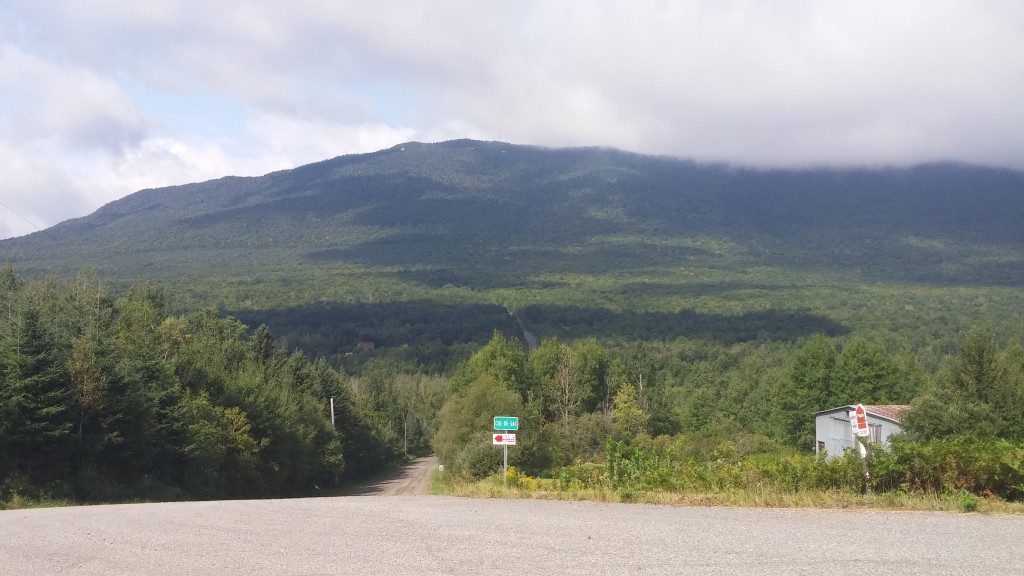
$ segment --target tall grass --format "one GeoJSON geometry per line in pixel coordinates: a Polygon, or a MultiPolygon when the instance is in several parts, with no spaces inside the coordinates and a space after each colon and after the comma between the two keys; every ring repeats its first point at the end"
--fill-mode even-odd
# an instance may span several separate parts
{"type": "Polygon", "coordinates": [[[976,507],[966,510],[960,494],[919,493],[902,491],[862,494],[848,491],[810,489],[794,492],[766,489],[756,491],[734,490],[710,493],[681,492],[658,490],[622,491],[605,486],[566,489],[553,482],[542,483],[534,490],[504,485],[498,476],[478,481],[464,482],[452,480],[441,483],[435,494],[474,498],[529,499],[602,502],[609,503],[635,503],[678,506],[784,508],[807,508],[849,510],[882,510],[956,512],[978,512],[984,514],[1024,514],[1024,503],[1006,501],[996,497],[976,497],[976,507]]]}
{"type": "Polygon", "coordinates": [[[549,480],[532,479],[515,471],[507,478],[496,476],[477,482],[459,482],[448,478],[441,492],[454,495],[495,498],[533,498],[714,506],[800,507],[848,509],[886,509],[1024,514],[1024,464],[1024,445],[1000,441],[978,440],[919,442],[896,441],[887,451],[876,446],[866,463],[854,452],[830,459],[794,454],[764,454],[733,461],[698,462],[674,458],[670,452],[635,443],[607,442],[604,463],[580,463],[558,469],[549,480]]]}

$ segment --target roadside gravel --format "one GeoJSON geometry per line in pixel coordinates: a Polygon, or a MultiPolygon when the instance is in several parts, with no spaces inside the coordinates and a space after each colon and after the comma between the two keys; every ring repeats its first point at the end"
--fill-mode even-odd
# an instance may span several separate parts
{"type": "Polygon", "coordinates": [[[153,575],[206,574],[224,576],[263,574],[298,576],[356,574],[434,575],[525,574],[609,575],[616,574],[756,574],[760,576],[853,574],[938,575],[1024,575],[1020,543],[1024,541],[1024,518],[957,514],[698,508],[568,502],[483,500],[428,496],[352,497],[283,500],[198,502],[0,511],[0,575],[153,575]]]}

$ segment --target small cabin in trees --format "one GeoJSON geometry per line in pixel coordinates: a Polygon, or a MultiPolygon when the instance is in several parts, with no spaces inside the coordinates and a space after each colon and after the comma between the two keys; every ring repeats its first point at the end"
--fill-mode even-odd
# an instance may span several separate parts
{"type": "MultiPolygon", "coordinates": [[[[853,428],[851,424],[851,413],[856,410],[856,405],[846,405],[819,412],[815,415],[816,423],[816,440],[815,453],[820,454],[824,451],[829,458],[841,456],[845,450],[856,448],[853,428]]],[[[886,445],[891,435],[902,432],[901,419],[911,407],[908,405],[865,405],[869,431],[868,441],[886,445]]]]}

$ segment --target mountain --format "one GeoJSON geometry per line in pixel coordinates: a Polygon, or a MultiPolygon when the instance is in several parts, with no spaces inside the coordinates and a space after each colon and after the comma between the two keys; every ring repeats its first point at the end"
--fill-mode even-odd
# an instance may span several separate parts
{"type": "Polygon", "coordinates": [[[301,314],[319,318],[358,310],[392,323],[384,311],[443,305],[458,316],[462,306],[494,306],[523,311],[533,326],[569,336],[589,335],[587,321],[609,334],[646,334],[652,325],[678,323],[674,315],[690,310],[701,315],[708,334],[737,316],[753,322],[742,338],[779,335],[763,327],[804,316],[806,330],[842,331],[860,326],[898,332],[917,321],[933,322],[952,313],[956,327],[990,319],[975,315],[962,300],[983,297],[991,317],[1014,322],[1024,275],[1024,172],[964,165],[936,164],[908,168],[769,170],[706,164],[598,148],[553,149],[460,139],[437,144],[408,143],[374,153],[350,155],[258,177],[229,177],[202,183],[140,191],[91,214],[24,237],[0,241],[0,261],[10,262],[22,273],[69,273],[87,266],[115,282],[148,279],[166,286],[187,306],[217,305],[253,320],[301,314]],[[881,299],[880,314],[897,313],[907,319],[872,320],[871,303],[881,299]]]}

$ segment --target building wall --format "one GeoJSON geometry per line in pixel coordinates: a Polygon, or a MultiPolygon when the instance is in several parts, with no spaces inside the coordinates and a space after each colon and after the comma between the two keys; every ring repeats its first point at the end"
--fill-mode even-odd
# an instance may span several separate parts
{"type": "Polygon", "coordinates": [[[853,435],[849,419],[845,409],[840,411],[818,414],[816,418],[816,454],[825,451],[829,457],[842,455],[845,450],[855,448],[853,435]]]}
{"type": "MultiPolygon", "coordinates": [[[[881,426],[882,442],[887,445],[889,442],[889,438],[893,435],[902,432],[902,428],[900,425],[884,419],[875,419],[881,426]]],[[[868,422],[871,422],[870,417],[868,422]]]]}
{"type": "MultiPolygon", "coordinates": [[[[828,458],[841,456],[846,449],[856,449],[853,431],[851,427],[848,412],[852,410],[851,406],[816,414],[816,454],[826,450],[828,458]]],[[[889,437],[894,434],[903,431],[899,425],[888,420],[875,416],[869,412],[867,416],[868,425],[872,432],[871,440],[884,444],[888,444],[889,437]]]]}

